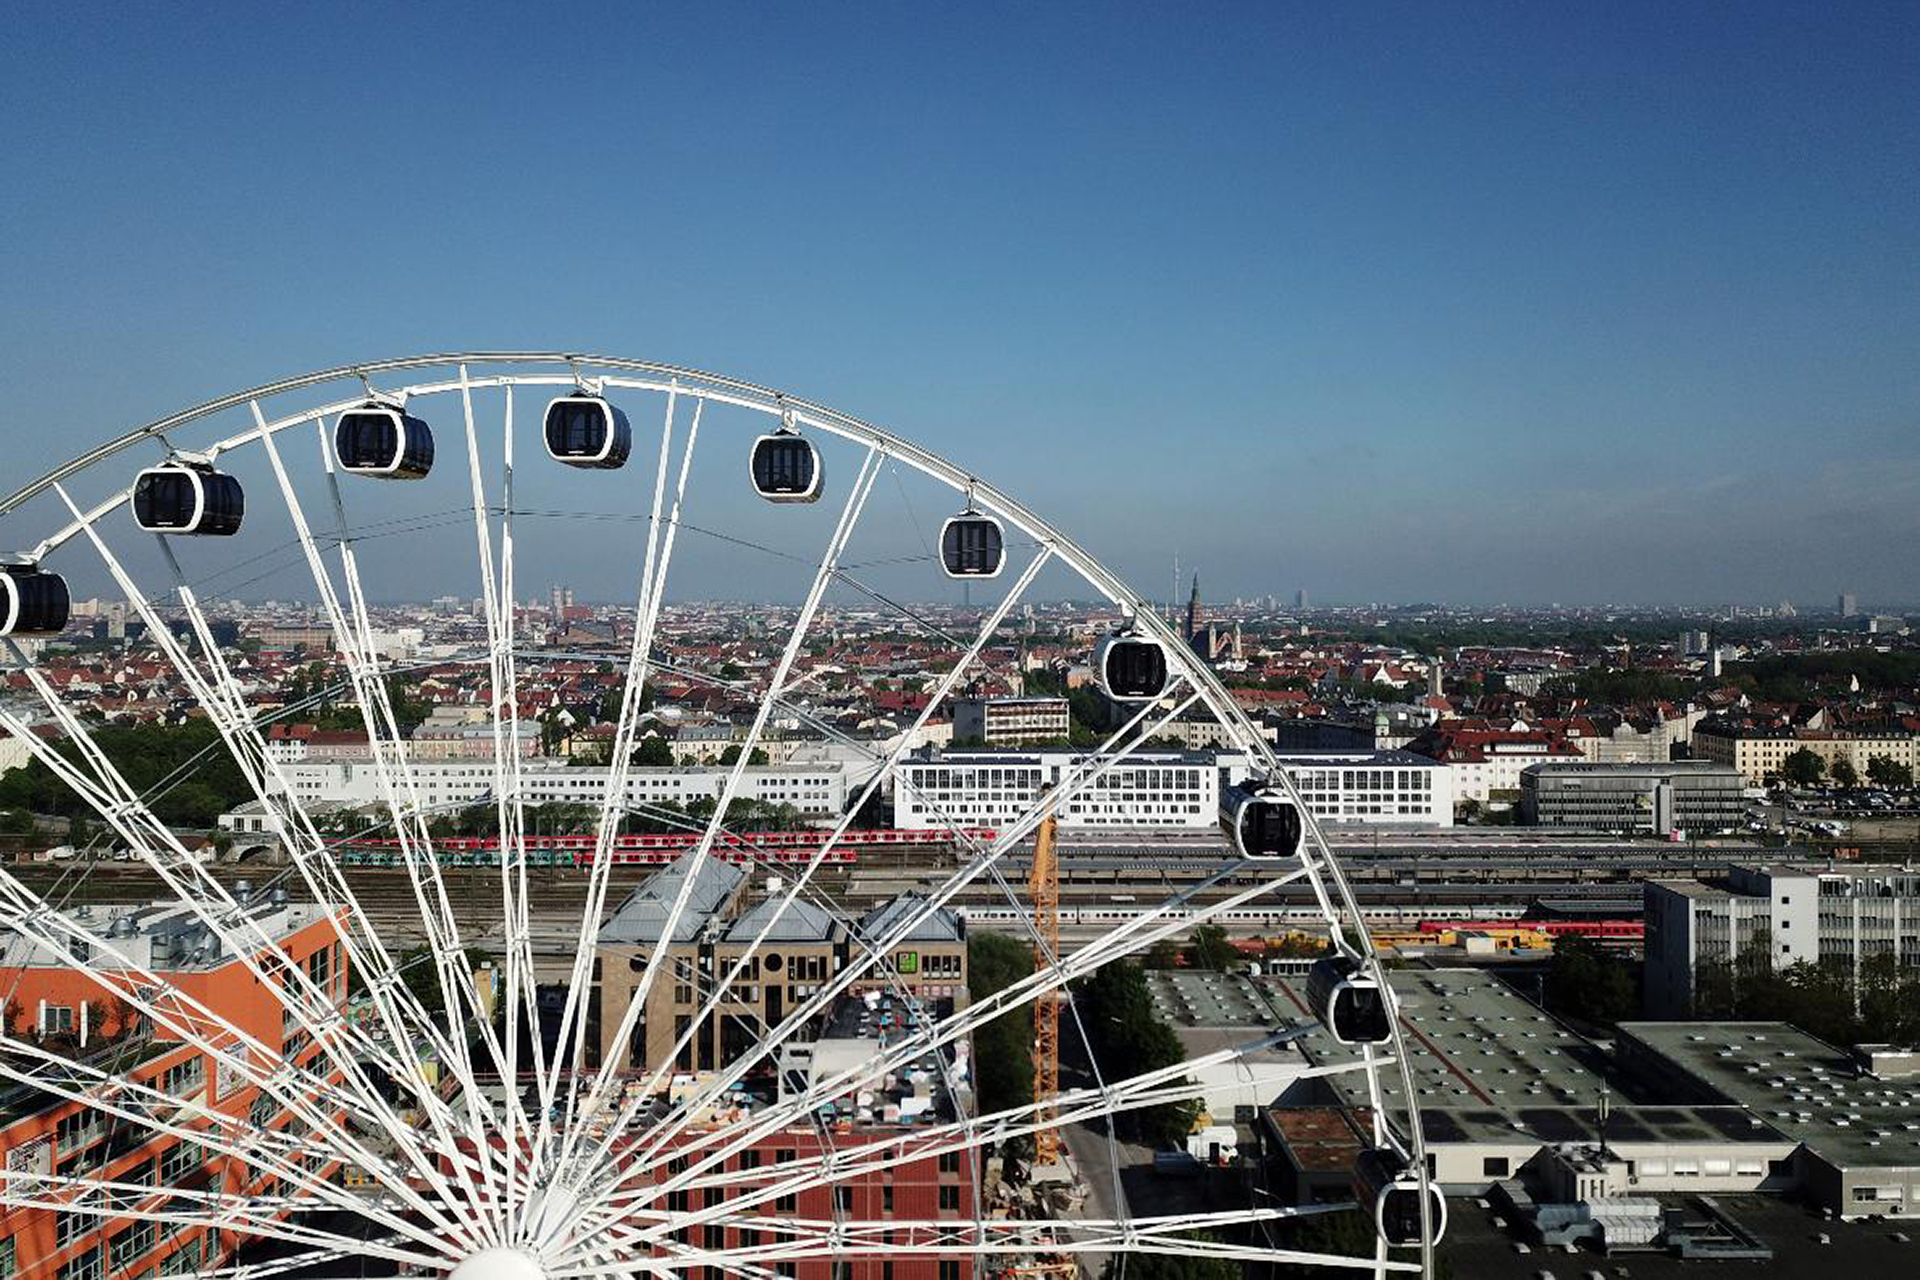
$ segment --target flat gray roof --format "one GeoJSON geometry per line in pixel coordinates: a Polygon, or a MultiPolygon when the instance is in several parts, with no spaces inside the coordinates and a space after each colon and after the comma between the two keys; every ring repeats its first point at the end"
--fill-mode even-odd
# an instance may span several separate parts
{"type": "MultiPolygon", "coordinates": [[[[1604,1086],[1613,1096],[1606,1136],[1613,1142],[1782,1142],[1782,1136],[1736,1107],[1627,1103],[1602,1049],[1560,1024],[1493,975],[1478,969],[1393,970],[1389,975],[1407,1029],[1411,1072],[1427,1141],[1437,1143],[1554,1143],[1594,1139],[1596,1106],[1604,1086]]],[[[1313,1063],[1351,1061],[1357,1056],[1316,1024],[1297,1043],[1313,1063]]],[[[1262,979],[1300,1019],[1308,1016],[1304,978],[1262,979]]],[[[1356,1071],[1328,1077],[1349,1106],[1367,1106],[1365,1077],[1356,1071]]],[[[1397,1068],[1380,1072],[1381,1097],[1390,1110],[1403,1110],[1407,1101],[1397,1068]]]]}
{"type": "Polygon", "coordinates": [[[1788,1024],[1776,1022],[1637,1022],[1619,1024],[1619,1031],[1689,1075],[1716,1094],[1743,1108],[1836,1166],[1920,1167],[1920,1075],[1884,1080],[1860,1075],[1852,1055],[1788,1024]]]}

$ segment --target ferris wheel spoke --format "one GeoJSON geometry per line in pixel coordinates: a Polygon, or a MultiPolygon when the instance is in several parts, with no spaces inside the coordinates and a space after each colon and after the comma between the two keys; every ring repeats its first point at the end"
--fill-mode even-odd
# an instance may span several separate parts
{"type": "MultiPolygon", "coordinates": [[[[329,617],[362,713],[383,801],[394,816],[394,832],[433,965],[433,974],[448,1021],[446,1038],[440,1041],[449,1067],[462,1082],[467,1115],[464,1139],[476,1153],[491,1151],[479,1112],[480,1095],[466,1039],[458,1033],[460,1010],[468,1010],[490,1038],[491,1030],[477,1010],[478,994],[471,981],[460,981],[456,968],[464,958],[452,912],[426,830],[413,777],[401,748],[396,766],[387,733],[397,734],[397,724],[372,659],[372,646],[334,467],[321,416],[313,417],[338,521],[342,564],[354,613],[351,624],[320,553],[281,454],[256,400],[252,407],[261,428],[260,438],[307,561],[309,571],[329,617]],[[399,793],[403,785],[409,793],[404,803],[399,793]]],[[[481,1193],[466,1162],[453,1162],[470,1202],[481,1193]]],[[[430,1107],[426,1112],[444,1145],[457,1146],[442,1116],[430,1107]]]]}
{"type": "MultiPolygon", "coordinates": [[[[885,456],[875,448],[869,448],[781,654],[768,679],[767,686],[737,758],[723,782],[712,817],[688,856],[687,870],[637,986],[610,1042],[627,1044],[682,919],[699,872],[726,817],[771,712],[781,694],[835,568],[853,532],[885,456]]],[[[563,1161],[573,1153],[584,1117],[593,1116],[604,1103],[612,1077],[603,1074],[582,1105],[578,1103],[577,1087],[569,1092],[569,1111],[573,1119],[563,1143],[563,1161]]],[[[602,1159],[619,1131],[632,1121],[643,1101],[637,1099],[622,1109],[597,1147],[602,1159]]]]}
{"type": "MultiPolygon", "coordinates": [[[[874,953],[885,956],[955,896],[1063,804],[1112,770],[1127,754],[1118,747],[1146,722],[1153,703],[1141,708],[1106,741],[1088,764],[1032,805],[986,849],[959,870],[903,919],[883,941],[875,941],[874,953]]],[[[726,1092],[774,1048],[804,1026],[871,970],[870,961],[849,965],[788,1016],[768,1039],[749,1049],[739,1060],[671,1110],[648,1142],[643,1160],[656,1153],[677,1134],[682,1118],[698,1113],[726,1092]]],[[[782,1124],[788,1115],[805,1114],[802,1104],[778,1104],[773,1110],[782,1124]]],[[[1190,694],[1159,718],[1162,724],[1181,713],[1193,700],[1190,694]]],[[[957,837],[965,834],[948,820],[957,837]]],[[[707,1145],[712,1139],[697,1140],[695,1145],[707,1145]]]]}
{"type": "MultiPolygon", "coordinates": [[[[277,1131],[262,1132],[223,1111],[87,1064],[55,1055],[32,1043],[0,1036],[0,1045],[12,1058],[43,1064],[44,1072],[25,1071],[11,1060],[0,1060],[0,1078],[85,1106],[145,1131],[173,1137],[202,1146],[247,1167],[265,1170],[314,1195],[314,1203],[335,1205],[428,1240],[429,1234],[395,1216],[368,1205],[318,1176],[318,1169],[354,1156],[333,1147],[277,1131]],[[179,1117],[206,1123],[205,1129],[179,1122],[179,1117]]],[[[57,1188],[72,1184],[72,1175],[49,1178],[43,1175],[37,1180],[57,1188]]],[[[20,1175],[23,1185],[31,1185],[32,1175],[20,1175]]]]}
{"type": "MultiPolygon", "coordinates": [[[[282,806],[279,797],[292,794],[249,716],[190,591],[182,583],[181,596],[212,669],[211,676],[193,663],[154,609],[153,605],[101,537],[92,520],[82,515],[62,486],[52,486],[72,512],[84,533],[162,651],[204,707],[234,763],[272,821],[315,903],[339,902],[342,896],[323,892],[308,872],[308,862],[323,845],[310,823],[297,835],[287,828],[282,807],[305,814],[297,805],[282,806]],[[277,794],[265,778],[269,772],[280,781],[277,794]]],[[[334,1001],[302,971],[291,974],[302,995],[328,1010],[329,1026],[304,1025],[354,1083],[366,1107],[396,1139],[404,1126],[363,1072],[353,1053],[343,1053],[338,1041],[345,1038],[354,1049],[396,1074],[401,1066],[384,1048],[334,1013],[334,1001]]],[[[190,859],[182,865],[196,876],[196,890],[231,910],[236,907],[225,888],[200,864],[190,859]]],[[[336,929],[352,965],[365,962],[348,929],[336,929]]],[[[159,541],[178,579],[179,567],[164,536],[159,541]]],[[[350,915],[358,912],[358,901],[349,893],[343,895],[350,915]]],[[[115,774],[123,794],[132,790],[115,774]]],[[[361,929],[368,927],[363,913],[359,913],[361,929]]],[[[263,933],[259,945],[271,945],[263,933]]]]}
{"type": "MultiPolygon", "coordinates": [[[[482,1160],[489,1197],[504,1195],[505,1237],[511,1239],[516,1208],[513,1169],[522,1131],[530,1129],[519,1091],[519,995],[531,965],[529,932],[525,926],[525,849],[519,838],[519,802],[510,796],[507,757],[518,763],[519,741],[516,731],[510,752],[502,736],[502,696],[506,673],[506,655],[512,645],[511,596],[507,597],[508,622],[502,623],[472,397],[467,367],[464,363],[459,368],[467,460],[487,633],[489,690],[492,698],[492,776],[498,834],[504,959],[507,973],[502,1042],[498,1063],[503,1095],[499,1118],[503,1132],[503,1158],[482,1160]]],[[[512,408],[509,388],[503,447],[511,448],[512,408]]],[[[537,1032],[531,1037],[538,1055],[540,1037],[537,1032]]],[[[517,766],[512,781],[518,784],[517,766]]]]}
{"type": "MultiPolygon", "coordinates": [[[[89,779],[7,712],[0,712],[0,725],[27,744],[31,753],[100,815],[186,908],[260,982],[280,991],[288,975],[297,983],[305,974],[266,971],[260,956],[278,956],[277,943],[226,892],[132,793],[126,782],[70,711],[54,699],[48,703],[76,746],[92,760],[97,774],[89,779]],[[228,916],[251,925],[251,936],[229,929],[228,916]],[[182,869],[200,881],[192,885],[179,876],[182,869]],[[222,906],[222,912],[209,908],[208,899],[222,906]]],[[[26,890],[10,872],[0,871],[0,888],[20,903],[22,914],[13,923],[15,930],[66,957],[67,962],[109,991],[127,987],[134,973],[186,1011],[185,1033],[210,1054],[222,1054],[214,1041],[243,1047],[238,1068],[250,1081],[268,1089],[270,1078],[252,1068],[249,1060],[256,1055],[264,1062],[278,1058],[279,1047],[262,1044],[144,967],[139,968],[110,940],[52,908],[26,890]],[[125,970],[102,970],[92,962],[95,954],[117,957],[125,970]],[[54,923],[66,937],[84,944],[84,956],[40,925],[54,923]]],[[[314,1000],[324,1024],[291,992],[284,992],[283,1007],[338,1062],[352,1062],[337,1050],[336,1033],[345,1020],[331,1002],[315,990],[301,994],[314,1000]]],[[[379,1117],[388,1109],[370,1080],[356,1066],[341,1072],[352,1111],[379,1117]]],[[[156,1005],[122,991],[122,998],[158,1021],[156,1005]]],[[[32,683],[45,687],[38,671],[27,670],[32,683]]],[[[395,1120],[391,1134],[398,1141],[405,1133],[395,1120]]]]}
{"type": "MultiPolygon", "coordinates": [[[[685,1188],[692,1193],[719,1186],[736,1191],[718,1206],[671,1215],[675,1227],[733,1225],[734,1216],[812,1188],[886,1175],[889,1171],[950,1153],[975,1154],[1010,1139],[1030,1136],[1047,1128],[1094,1121],[1129,1111],[1201,1098],[1209,1089],[1187,1074],[1243,1062],[1248,1056],[1291,1041],[1299,1033],[1288,1031],[1098,1087],[1078,1089],[977,1118],[962,1120],[867,1144],[827,1157],[811,1157],[779,1165],[771,1182],[765,1170],[743,1170],[696,1179],[685,1188]]],[[[1314,1066],[1287,1064],[1249,1065],[1243,1084],[1271,1096],[1299,1081],[1331,1077],[1364,1068],[1355,1060],[1314,1066]]],[[[590,1238],[622,1246],[645,1239],[646,1229],[634,1230],[633,1217],[647,1218],[649,1199],[635,1195],[630,1201],[609,1203],[610,1224],[590,1238]]]]}
{"type": "MultiPolygon", "coordinates": [[[[129,1220],[176,1228],[197,1227],[335,1248],[360,1246],[360,1239],[288,1219],[291,1215],[311,1213],[314,1202],[295,1197],[148,1185],[70,1176],[58,1179],[0,1171],[0,1204],[10,1209],[79,1215],[106,1224],[129,1220]]],[[[378,1244],[371,1253],[386,1260],[440,1268],[446,1263],[444,1251],[428,1252],[378,1244]]],[[[435,1238],[423,1235],[420,1243],[435,1244],[435,1238]]]]}
{"type": "Polygon", "coordinates": [[[643,1097],[654,1093],[670,1065],[725,998],[742,973],[749,971],[765,942],[800,896],[808,890],[816,873],[837,848],[857,815],[895,770],[937,708],[945,701],[1051,557],[1051,550],[1043,547],[985,620],[969,646],[930,691],[926,704],[884,758],[827,838],[812,854],[790,887],[783,891],[774,909],[689,1022],[689,1026],[644,1077],[638,1092],[643,1097]]]}
{"type": "MultiPolygon", "coordinates": [[[[705,1134],[674,1149],[681,1155],[699,1155],[699,1160],[681,1174],[650,1187],[634,1187],[630,1194],[641,1202],[688,1187],[694,1178],[712,1173],[726,1159],[824,1103],[871,1082],[1009,1012],[1055,992],[1123,954],[1141,950],[1291,882],[1302,873],[1295,870],[1192,912],[1176,912],[1173,905],[1151,917],[1165,922],[1148,929],[1144,920],[1138,929],[1102,949],[1077,952],[1056,970],[1041,970],[939,1022],[909,1033],[877,1056],[807,1088],[757,1114],[749,1124],[705,1134]]],[[[656,1140],[634,1164],[643,1166],[659,1154],[661,1144],[656,1140]]],[[[602,1193],[599,1204],[612,1196],[612,1191],[602,1193]]],[[[1207,887],[1205,883],[1188,892],[1196,893],[1207,887]]]]}
{"type": "MultiPolygon", "coordinates": [[[[194,1273],[202,1280],[259,1280],[296,1271],[302,1272],[302,1280],[364,1280],[364,1266],[353,1266],[351,1277],[344,1272],[337,1276],[311,1272],[309,1268],[360,1258],[366,1254],[369,1246],[391,1248],[399,1237],[388,1235],[379,1237],[342,1237],[342,1243],[332,1247],[319,1246],[297,1250],[285,1256],[263,1261],[208,1268],[204,1266],[194,1273]]],[[[424,1264],[433,1270],[445,1269],[446,1259],[430,1259],[424,1264]]]]}
{"type": "Polygon", "coordinates": [[[566,1108],[571,1115],[577,1101],[577,1079],[585,1054],[586,1017],[583,992],[588,986],[612,871],[614,839],[619,829],[639,713],[650,665],[650,658],[705,400],[697,400],[682,455],[670,515],[662,528],[678,398],[677,386],[667,394],[631,644],[608,765],[608,776],[596,820],[594,857],[559,1028],[560,1051],[556,1055],[554,1078],[546,1094],[549,1111],[558,1088],[558,1074],[563,1063],[570,1073],[566,1108]]]}

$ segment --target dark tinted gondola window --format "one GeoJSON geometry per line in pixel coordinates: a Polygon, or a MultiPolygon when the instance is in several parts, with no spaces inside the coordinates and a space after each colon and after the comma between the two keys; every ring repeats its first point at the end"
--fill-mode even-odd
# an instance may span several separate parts
{"type": "Polygon", "coordinates": [[[1294,853],[1299,843],[1302,827],[1298,812],[1292,804],[1284,801],[1256,800],[1247,806],[1242,821],[1243,843],[1248,854],[1276,856],[1285,856],[1294,853]]]}
{"type": "Polygon", "coordinates": [[[380,469],[392,465],[398,446],[398,434],[393,418],[383,413],[350,413],[342,416],[337,432],[336,448],[343,466],[358,469],[380,469]]]}
{"type": "Polygon", "coordinates": [[[63,577],[52,573],[30,572],[10,575],[18,599],[18,610],[10,631],[15,634],[56,633],[64,629],[69,619],[70,601],[67,585],[63,577]]]}
{"type": "Polygon", "coordinates": [[[1385,1002],[1379,990],[1372,987],[1349,987],[1336,996],[1334,1012],[1336,1037],[1348,1043],[1377,1043],[1389,1038],[1390,1033],[1385,1002]]]}
{"type": "Polygon", "coordinates": [[[205,475],[202,481],[205,494],[205,509],[202,522],[204,530],[209,533],[230,534],[238,530],[244,513],[244,500],[242,487],[235,477],[222,474],[205,475]]]}
{"type": "Polygon", "coordinates": [[[943,538],[943,559],[948,572],[959,575],[980,576],[992,575],[999,570],[1003,552],[1003,540],[1000,528],[995,521],[984,519],[957,519],[947,525],[943,538]]]}
{"type": "Polygon", "coordinates": [[[1111,692],[1118,696],[1140,698],[1158,696],[1166,684],[1166,667],[1164,655],[1157,644],[1139,641],[1131,641],[1115,644],[1108,655],[1108,672],[1111,692]]]}
{"type": "Polygon", "coordinates": [[[566,457],[589,457],[597,455],[602,449],[607,431],[606,415],[598,404],[580,401],[563,401],[554,405],[548,414],[547,433],[549,448],[556,455],[566,457]]]}
{"type": "Polygon", "coordinates": [[[1408,1244],[1418,1242],[1421,1236],[1420,1209],[1420,1196],[1416,1189],[1395,1187],[1387,1192],[1381,1215],[1385,1236],[1390,1244],[1408,1244]]]}
{"type": "Polygon", "coordinates": [[[403,469],[424,476],[429,470],[434,459],[434,444],[430,429],[424,421],[409,416],[404,418],[406,433],[406,446],[403,459],[403,469]]]}
{"type": "Polygon", "coordinates": [[[193,477],[185,471],[166,470],[144,473],[136,483],[133,499],[137,523],[146,528],[186,528],[192,520],[196,501],[193,477]]]}
{"type": "Polygon", "coordinates": [[[807,492],[813,485],[815,463],[812,447],[800,438],[775,437],[761,440],[756,447],[753,458],[753,477],[756,488],[765,494],[798,494],[807,492]]]}

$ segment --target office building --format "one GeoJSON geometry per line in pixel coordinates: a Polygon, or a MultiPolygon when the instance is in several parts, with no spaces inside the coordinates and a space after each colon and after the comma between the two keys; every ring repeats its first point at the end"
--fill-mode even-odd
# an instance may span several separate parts
{"type": "MultiPolygon", "coordinates": [[[[998,827],[1010,825],[1031,809],[1042,793],[1093,767],[1090,755],[1069,750],[1010,752],[924,749],[903,760],[895,785],[894,826],[910,830],[955,825],[998,827]]],[[[1290,751],[1279,756],[1312,813],[1324,823],[1417,827],[1452,826],[1454,797],[1449,772],[1432,760],[1404,751],[1290,751]]],[[[1058,816],[1063,827],[1090,827],[1211,829],[1217,825],[1220,784],[1243,781],[1249,774],[1248,757],[1237,752],[1145,751],[1133,753],[1063,805],[1058,816]]]]}
{"type": "Polygon", "coordinates": [[[1836,605],[1836,610],[1841,618],[1853,618],[1859,613],[1856,594],[1849,592],[1844,592],[1839,594],[1836,605]]]}
{"type": "MultiPolygon", "coordinates": [[[[619,1025],[640,986],[646,964],[662,936],[693,859],[689,853],[645,881],[625,899],[602,928],[597,939],[599,1062],[620,1070],[652,1069],[673,1054],[677,1071],[714,1071],[728,1066],[857,959],[898,932],[925,903],[918,895],[903,895],[851,921],[802,896],[781,912],[777,893],[755,898],[752,879],[739,867],[713,859],[702,860],[668,949],[670,969],[649,987],[645,1008],[625,1046],[616,1042],[619,1025]],[[767,937],[718,1007],[674,1055],[674,1050],[712,993],[764,930],[767,937]]],[[[927,1008],[949,1008],[965,999],[965,927],[954,911],[939,907],[903,935],[886,963],[849,985],[849,995],[859,1000],[923,1002],[927,1008]]]]}
{"type": "MultiPolygon", "coordinates": [[[[1543,1165],[1577,1160],[1602,1137],[1595,1110],[1604,1091],[1620,1094],[1599,1048],[1545,1013],[1496,976],[1479,969],[1397,970],[1388,974],[1407,1029],[1406,1045],[1434,1177],[1448,1194],[1485,1195],[1493,1185],[1540,1172],[1543,1165]]],[[[1620,1182],[1643,1194],[1662,1192],[1738,1192],[1779,1187],[1794,1141],[1735,1106],[1687,1102],[1678,1095],[1653,1091],[1648,1102],[1612,1106],[1603,1138],[1620,1182]]],[[[1354,1112],[1371,1104],[1364,1075],[1347,1071],[1297,1083],[1280,1097],[1265,1122],[1278,1158],[1295,1166],[1278,1172],[1275,1183],[1298,1187],[1303,1201],[1329,1194],[1314,1148],[1347,1141],[1325,1118],[1328,1107],[1354,1112]],[[1309,1139],[1305,1154],[1288,1155],[1290,1140],[1309,1139]]],[[[1279,1011],[1304,1022],[1310,1018],[1304,978],[1262,979],[1279,1011]]],[[[1352,1053],[1316,1024],[1295,1042],[1313,1066],[1350,1061],[1352,1053]]],[[[1397,1114],[1407,1102],[1398,1070],[1380,1074],[1381,1102],[1397,1114]]]]}
{"type": "Polygon", "coordinates": [[[1920,965],[1920,873],[1889,868],[1822,870],[1764,865],[1731,868],[1726,878],[1714,881],[1650,881],[1644,886],[1645,926],[1644,989],[1648,1012],[1655,1017],[1689,1016],[1702,971],[1712,967],[1732,969],[1744,961],[1781,969],[1804,959],[1853,968],[1874,956],[1894,956],[1902,966],[1920,965]]]}
{"type": "Polygon", "coordinates": [[[1654,764],[1545,763],[1528,766],[1520,774],[1520,814],[1522,823],[1538,826],[1627,833],[1711,832],[1737,826],[1745,816],[1744,779],[1734,767],[1709,761],[1672,761],[1654,764]]]}
{"type": "Polygon", "coordinates": [[[1829,773],[1838,760],[1845,759],[1860,778],[1866,778],[1873,758],[1882,757],[1911,769],[1920,761],[1920,736],[1903,729],[1854,730],[1796,729],[1755,726],[1721,717],[1705,719],[1692,731],[1693,756],[1734,767],[1750,785],[1766,785],[1781,781],[1786,758],[1802,748],[1819,757],[1829,773]]]}
{"type": "MultiPolygon", "coordinates": [[[[836,817],[845,809],[848,782],[843,766],[837,763],[785,767],[751,766],[743,770],[736,796],[741,799],[792,806],[808,817],[836,817]]],[[[303,803],[336,802],[360,805],[386,802],[379,769],[371,762],[307,761],[285,765],[281,770],[293,795],[303,803]]],[[[441,810],[486,802],[492,798],[495,774],[490,760],[455,761],[416,761],[410,767],[413,788],[425,810],[441,810]]],[[[630,767],[624,784],[629,807],[670,802],[684,806],[697,798],[718,799],[732,767],[630,767]]],[[[605,794],[610,770],[603,766],[575,766],[542,758],[521,762],[522,797],[527,804],[600,804],[605,794]]]]}
{"type": "MultiPolygon", "coordinates": [[[[0,985],[8,991],[7,1032],[80,1063],[160,1090],[186,1104],[173,1123],[193,1130],[210,1127],[196,1112],[217,1111],[259,1131],[297,1131],[303,1122],[229,1068],[152,1023],[115,989],[73,969],[59,956],[11,932],[0,946],[0,985]]],[[[280,1194],[279,1177],[207,1145],[147,1128],[51,1093],[16,1085],[5,1091],[0,1136],[10,1174],[77,1174],[151,1191],[127,1193],[126,1209],[159,1214],[173,1194],[193,1190],[263,1201],[280,1194]]],[[[314,1065],[322,1049],[286,1011],[274,989],[263,985],[185,906],[170,903],[81,906],[70,910],[77,924],[108,937],[132,960],[260,1042],[280,1046],[284,1062],[337,1084],[340,1076],[314,1065]]],[[[194,1275],[227,1266],[249,1236],[188,1223],[73,1213],[17,1204],[0,1210],[0,1275],[30,1274],[52,1278],[194,1275]]],[[[246,905],[253,922],[340,1007],[346,1004],[348,974],[335,919],[318,908],[271,902],[246,905]]],[[[320,1162],[308,1167],[317,1177],[334,1177],[339,1165],[320,1162]]],[[[44,1070],[35,1059],[22,1058],[22,1071],[44,1070]]],[[[112,968],[111,957],[99,953],[92,963],[112,968]]]]}
{"type": "Polygon", "coordinates": [[[970,697],[957,699],[952,704],[953,737],[957,741],[982,744],[991,747],[1063,742],[1069,737],[1070,721],[1069,703],[1062,697],[970,697]]]}
{"type": "Polygon", "coordinates": [[[1786,1179],[1803,1199],[1840,1217],[1920,1217],[1920,1055],[1872,1050],[1843,1051],[1789,1025],[1775,1022],[1645,1022],[1618,1024],[1615,1050],[1623,1067],[1669,1091],[1679,1091],[1697,1106],[1737,1105],[1758,1125],[1785,1135],[1796,1145],[1784,1162],[1786,1179]]]}

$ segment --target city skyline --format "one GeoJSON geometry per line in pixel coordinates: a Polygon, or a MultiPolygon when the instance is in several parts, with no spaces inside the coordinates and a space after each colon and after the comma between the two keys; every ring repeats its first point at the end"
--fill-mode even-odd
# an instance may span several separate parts
{"type": "MultiPolygon", "coordinates": [[[[557,344],[676,361],[782,386],[925,441],[1046,513],[1145,593],[1159,595],[1173,544],[1227,595],[1305,588],[1316,598],[1497,600],[1904,599],[1920,544],[1920,448],[1911,353],[1920,337],[1920,262],[1914,254],[1912,25],[1900,9],[1778,9],[1736,23],[1653,5],[1582,16],[1511,8],[1462,23],[1415,11],[1332,15],[1230,6],[1195,24],[1140,8],[902,16],[657,15],[642,39],[615,10],[577,15],[607,40],[530,40],[517,22],[444,22],[427,8],[394,17],[383,44],[410,49],[414,102],[463,105],[398,111],[345,76],[282,72],[356,63],[366,45],[351,25],[76,9],[40,15],[33,40],[0,54],[15,173],[60,173],[59,183],[12,183],[3,256],[19,296],[41,300],[0,318],[10,471],[33,475],[87,443],[217,393],[328,364],[424,350],[557,344]],[[372,217],[339,217],[339,193],[373,183],[409,191],[372,217]],[[140,85],[188,81],[197,93],[146,95],[140,85]],[[274,129],[248,124],[271,101],[274,129]]],[[[631,576],[597,551],[609,595],[631,576]]]]}

